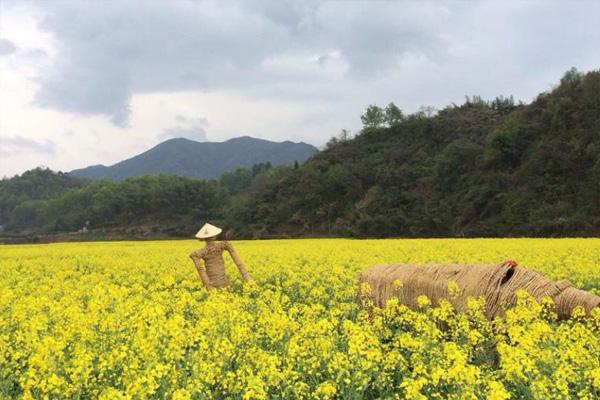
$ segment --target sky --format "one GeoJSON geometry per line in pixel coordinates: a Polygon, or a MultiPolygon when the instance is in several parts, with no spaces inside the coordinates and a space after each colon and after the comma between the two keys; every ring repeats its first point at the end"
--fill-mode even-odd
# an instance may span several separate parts
{"type": "Polygon", "coordinates": [[[361,127],[360,116],[368,105],[395,103],[406,113],[416,112],[421,106],[444,107],[452,103],[463,104],[466,95],[479,95],[488,100],[500,94],[528,102],[541,92],[550,90],[571,66],[581,71],[600,69],[600,1],[379,1],[252,1],[140,0],[52,1],[0,0],[0,177],[9,177],[39,166],[65,171],[96,164],[110,165],[137,154],[169,138],[182,137],[200,141],[221,141],[244,135],[276,141],[303,141],[320,147],[343,128],[356,133],[361,127]]]}

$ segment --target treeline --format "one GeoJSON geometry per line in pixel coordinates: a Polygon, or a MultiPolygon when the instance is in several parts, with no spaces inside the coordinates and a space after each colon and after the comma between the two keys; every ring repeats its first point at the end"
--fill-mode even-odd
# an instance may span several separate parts
{"type": "Polygon", "coordinates": [[[108,180],[92,181],[72,177],[64,173],[38,168],[13,178],[0,181],[0,224],[5,232],[46,234],[50,233],[128,228],[128,232],[155,235],[181,236],[189,234],[200,221],[220,219],[226,200],[249,187],[255,176],[273,167],[269,163],[255,165],[251,170],[241,168],[222,175],[219,180],[200,180],[164,174],[139,176],[119,181],[108,180]]]}
{"type": "Polygon", "coordinates": [[[417,113],[406,115],[392,103],[386,107],[370,106],[362,116],[363,128],[354,138],[347,130],[330,140],[325,149],[302,164],[291,167],[256,166],[227,173],[214,180],[198,180],[166,175],[144,176],[116,182],[88,182],[45,170],[30,171],[19,177],[0,181],[0,224],[9,232],[66,232],[83,229],[111,229],[137,226],[149,235],[188,236],[205,220],[224,226],[231,237],[321,236],[326,235],[364,237],[409,236],[563,236],[600,234],[600,72],[580,73],[571,69],[551,92],[541,94],[530,104],[515,104],[511,97],[485,101],[475,95],[460,105],[451,105],[439,111],[425,106],[417,113]]]}
{"type": "Polygon", "coordinates": [[[56,173],[48,169],[37,168],[33,170],[27,171],[20,175],[7,180],[7,178],[0,180],[0,224],[4,229],[9,228],[16,229],[12,222],[15,217],[14,213],[18,212],[30,202],[38,200],[46,200],[55,197],[68,190],[84,186],[86,182],[82,180],[71,177],[67,174],[60,172],[56,173]]]}

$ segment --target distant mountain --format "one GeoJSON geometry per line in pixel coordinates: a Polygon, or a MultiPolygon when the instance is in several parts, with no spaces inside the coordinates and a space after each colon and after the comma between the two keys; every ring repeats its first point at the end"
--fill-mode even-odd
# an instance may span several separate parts
{"type": "Polygon", "coordinates": [[[195,178],[216,178],[224,172],[235,170],[239,167],[251,167],[255,164],[269,162],[273,165],[290,165],[297,161],[301,163],[318,151],[316,147],[302,142],[296,143],[289,141],[275,142],[244,136],[221,142],[198,142],[182,138],[171,139],[161,143],[143,153],[110,166],[96,165],[71,171],[70,175],[83,178],[96,179],[120,179],[147,174],[162,173],[168,173],[195,178]]]}

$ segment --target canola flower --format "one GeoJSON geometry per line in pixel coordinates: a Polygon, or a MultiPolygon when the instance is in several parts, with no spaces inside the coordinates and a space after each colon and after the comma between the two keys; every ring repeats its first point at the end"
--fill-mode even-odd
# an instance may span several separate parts
{"type": "Polygon", "coordinates": [[[519,293],[519,302],[502,320],[486,321],[482,312],[484,305],[481,299],[471,299],[468,313],[456,314],[448,301],[434,306],[426,297],[419,300],[420,310],[414,312],[392,299],[384,309],[360,308],[355,301],[357,271],[376,263],[493,263],[512,258],[522,265],[538,269],[553,279],[567,279],[584,289],[600,294],[600,239],[357,240],[317,239],[238,242],[234,244],[256,281],[243,285],[231,263],[226,264],[233,285],[230,291],[205,292],[187,255],[199,244],[193,241],[67,243],[59,244],[0,246],[0,399],[164,399],[515,399],[600,399],[600,310],[587,319],[577,310],[570,321],[557,323],[549,301],[536,302],[525,293],[519,293]]]}

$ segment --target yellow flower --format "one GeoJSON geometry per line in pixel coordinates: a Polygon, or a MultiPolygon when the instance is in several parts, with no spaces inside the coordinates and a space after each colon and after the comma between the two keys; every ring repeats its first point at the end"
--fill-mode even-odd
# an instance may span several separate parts
{"type": "MultiPolygon", "coordinates": [[[[187,255],[198,243],[191,241],[65,243],[0,246],[0,397],[30,399],[61,398],[139,399],[150,398],[222,398],[257,399],[280,398],[499,399],[520,398],[524,393],[533,398],[597,398],[600,391],[600,308],[587,317],[581,309],[574,311],[574,319],[563,323],[556,321],[549,297],[538,302],[524,291],[517,292],[518,304],[492,323],[485,318],[485,298],[469,298],[464,314],[459,287],[453,282],[445,282],[450,299],[434,304],[425,296],[419,296],[417,310],[409,308],[402,298],[408,288],[398,281],[393,285],[397,295],[382,309],[357,302],[357,274],[368,265],[386,263],[495,263],[509,256],[558,280],[566,278],[600,295],[600,239],[489,239],[373,240],[309,239],[297,240],[241,241],[234,245],[255,280],[245,285],[231,260],[226,259],[226,271],[232,282],[230,290],[205,292],[187,255]]],[[[376,288],[362,287],[363,294],[373,295],[376,288]]]]}
{"type": "Polygon", "coordinates": [[[318,385],[314,393],[314,399],[321,399],[325,400],[333,398],[337,392],[336,384],[330,381],[326,381],[318,385]]]}
{"type": "Polygon", "coordinates": [[[191,400],[192,398],[191,394],[185,389],[178,389],[173,392],[173,394],[171,398],[173,400],[191,400]]]}
{"type": "Polygon", "coordinates": [[[453,280],[449,280],[447,284],[447,287],[448,293],[451,299],[455,299],[456,298],[461,294],[461,290],[457,283],[453,280]]]}
{"type": "Polygon", "coordinates": [[[592,370],[589,374],[592,386],[597,390],[600,390],[600,367],[592,370]]]}
{"type": "Polygon", "coordinates": [[[423,295],[421,295],[417,297],[417,304],[420,308],[424,308],[429,306],[431,305],[431,301],[430,300],[427,296],[423,295]]]}
{"type": "Polygon", "coordinates": [[[487,400],[505,400],[510,399],[510,395],[502,384],[503,383],[493,380],[487,382],[488,391],[486,397],[487,400]]]}

